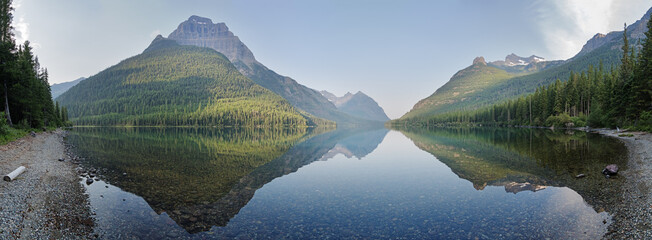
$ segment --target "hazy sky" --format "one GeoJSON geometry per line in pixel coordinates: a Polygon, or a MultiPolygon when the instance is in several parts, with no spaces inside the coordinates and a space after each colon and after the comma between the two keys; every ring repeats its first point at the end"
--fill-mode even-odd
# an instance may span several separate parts
{"type": "Polygon", "coordinates": [[[374,98],[391,118],[401,117],[419,100],[428,96],[445,83],[457,71],[470,65],[474,57],[483,56],[489,61],[499,60],[512,53],[522,56],[536,55],[549,59],[567,59],[577,53],[585,42],[595,34],[622,29],[623,23],[630,24],[639,19],[652,5],[652,0],[544,0],[534,1],[512,0],[493,1],[479,0],[440,1],[327,0],[322,1],[286,0],[235,1],[195,0],[174,1],[156,0],[14,0],[14,23],[17,41],[31,40],[42,66],[49,68],[50,83],[59,83],[90,76],[127,58],[142,52],[158,33],[166,36],[192,14],[210,18],[215,22],[224,22],[253,52],[258,61],[280,74],[292,77],[300,83],[316,90],[327,90],[341,96],[348,91],[353,92],[362,91],[374,98]]]}

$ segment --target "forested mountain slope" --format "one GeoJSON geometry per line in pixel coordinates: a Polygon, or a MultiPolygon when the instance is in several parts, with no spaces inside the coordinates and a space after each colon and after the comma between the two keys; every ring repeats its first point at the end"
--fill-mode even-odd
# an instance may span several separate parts
{"type": "Polygon", "coordinates": [[[438,89],[430,96],[418,102],[413,109],[402,117],[402,119],[442,113],[467,106],[472,103],[477,101],[478,96],[486,92],[489,88],[515,76],[515,75],[504,70],[494,67],[488,66],[483,57],[479,57],[474,60],[472,65],[464,69],[459,71],[444,85],[438,89]]]}
{"type": "Polygon", "coordinates": [[[56,99],[63,105],[67,107],[71,120],[80,125],[177,125],[260,126],[300,126],[313,125],[315,120],[301,114],[284,99],[276,94],[260,86],[241,74],[224,55],[212,49],[192,46],[182,46],[171,40],[158,36],[143,53],[125,60],[81,82],[56,99]]]}

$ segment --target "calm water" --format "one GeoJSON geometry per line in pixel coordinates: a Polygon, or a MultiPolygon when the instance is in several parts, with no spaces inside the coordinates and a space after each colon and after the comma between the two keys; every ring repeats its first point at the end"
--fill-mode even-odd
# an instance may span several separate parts
{"type": "Polygon", "coordinates": [[[376,239],[521,239],[525,238],[578,239],[595,239],[606,233],[613,204],[620,196],[618,191],[624,179],[617,177],[607,179],[599,173],[605,165],[615,163],[624,169],[626,150],[617,140],[582,132],[555,132],[548,130],[514,129],[404,129],[399,131],[383,129],[351,129],[326,132],[297,130],[153,128],[76,128],[67,138],[83,161],[84,170],[96,170],[100,180],[87,186],[97,223],[96,228],[102,238],[138,239],[193,238],[197,239],[250,238],[295,239],[357,238],[376,239]],[[575,179],[582,172],[586,178],[575,179]]]}

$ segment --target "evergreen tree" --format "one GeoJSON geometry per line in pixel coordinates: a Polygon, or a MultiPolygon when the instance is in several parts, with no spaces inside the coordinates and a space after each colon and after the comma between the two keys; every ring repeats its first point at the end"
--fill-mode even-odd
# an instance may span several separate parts
{"type": "Polygon", "coordinates": [[[11,0],[2,0],[0,3],[0,78],[2,81],[2,87],[5,116],[9,125],[13,125],[10,112],[8,94],[9,94],[8,87],[11,83],[11,76],[10,76],[12,64],[14,60],[15,43],[14,42],[11,24],[12,20],[12,13],[11,0]]]}
{"type": "Polygon", "coordinates": [[[637,83],[640,87],[640,92],[636,99],[637,103],[641,105],[641,109],[652,110],[652,21],[648,21],[647,25],[648,31],[645,33],[646,37],[642,45],[642,49],[640,53],[639,52],[637,71],[636,78],[637,76],[637,83]]]}

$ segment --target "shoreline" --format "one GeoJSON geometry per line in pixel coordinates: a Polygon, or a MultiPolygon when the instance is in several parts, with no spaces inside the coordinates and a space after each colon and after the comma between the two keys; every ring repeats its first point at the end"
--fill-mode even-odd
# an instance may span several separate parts
{"type": "Polygon", "coordinates": [[[35,137],[28,135],[0,147],[0,173],[4,175],[23,165],[28,169],[11,182],[0,181],[0,239],[88,239],[92,238],[94,224],[87,194],[75,170],[77,165],[72,162],[63,139],[67,132],[62,130],[37,133],[35,137]]]}
{"type": "Polygon", "coordinates": [[[613,222],[608,226],[608,231],[603,237],[603,239],[652,239],[652,143],[652,134],[643,132],[619,132],[615,130],[607,129],[595,129],[595,132],[605,136],[613,137],[619,139],[626,145],[628,153],[627,169],[618,173],[620,175],[625,177],[624,189],[620,190],[623,201],[616,206],[616,211],[612,213],[613,222]],[[622,133],[629,136],[620,136],[622,133]]]}

